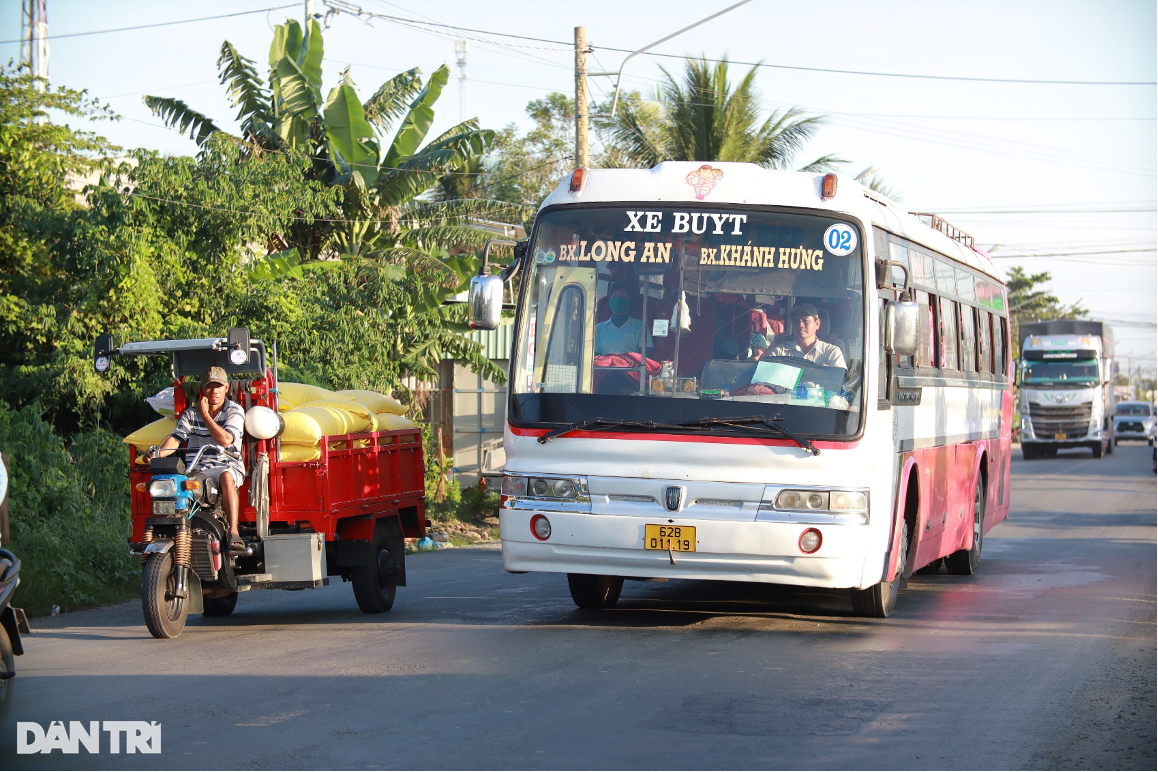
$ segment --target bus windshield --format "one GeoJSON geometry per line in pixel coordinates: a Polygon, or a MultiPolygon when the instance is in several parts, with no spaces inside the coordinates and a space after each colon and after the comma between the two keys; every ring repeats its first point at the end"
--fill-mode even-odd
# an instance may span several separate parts
{"type": "Polygon", "coordinates": [[[512,370],[510,418],[513,424],[574,423],[593,419],[680,424],[714,417],[755,417],[781,420],[783,427],[815,436],[847,436],[858,431],[863,406],[864,294],[860,229],[852,223],[834,216],[702,206],[642,204],[555,208],[540,215],[529,250],[520,301],[520,322],[512,370]]]}
{"type": "Polygon", "coordinates": [[[1028,362],[1024,370],[1023,383],[1038,385],[1083,386],[1098,383],[1098,365],[1096,360],[1056,361],[1036,361],[1028,362]]]}

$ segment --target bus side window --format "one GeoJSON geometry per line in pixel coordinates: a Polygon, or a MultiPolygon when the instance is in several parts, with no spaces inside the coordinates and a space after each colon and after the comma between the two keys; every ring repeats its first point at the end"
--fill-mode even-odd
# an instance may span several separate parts
{"type": "Polygon", "coordinates": [[[920,323],[921,333],[915,365],[917,367],[930,367],[935,366],[933,355],[934,332],[933,327],[933,314],[930,295],[926,292],[917,289],[914,293],[915,300],[920,308],[920,323]]]}
{"type": "Polygon", "coordinates": [[[971,306],[962,303],[957,305],[960,311],[961,333],[960,339],[961,343],[961,369],[967,372],[977,372],[976,347],[976,335],[974,311],[971,306]]]}
{"type": "Polygon", "coordinates": [[[977,315],[979,324],[978,331],[979,354],[980,364],[979,370],[984,373],[993,373],[992,358],[992,339],[991,316],[989,312],[977,310],[977,315]]]}
{"type": "Polygon", "coordinates": [[[995,365],[995,372],[999,372],[1002,375],[1008,375],[1008,353],[1009,347],[1008,343],[1009,339],[1008,334],[1008,320],[1004,318],[1000,318],[1000,331],[995,330],[995,363],[999,361],[1000,365],[995,365]]]}
{"type": "Polygon", "coordinates": [[[940,357],[939,365],[942,370],[959,370],[958,355],[958,338],[956,302],[946,298],[940,298],[938,306],[940,357]]]}

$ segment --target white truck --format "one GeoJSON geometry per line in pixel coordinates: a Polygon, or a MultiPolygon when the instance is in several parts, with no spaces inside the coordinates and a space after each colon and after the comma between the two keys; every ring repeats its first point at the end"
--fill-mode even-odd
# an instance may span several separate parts
{"type": "Polygon", "coordinates": [[[1060,448],[1089,447],[1096,459],[1113,452],[1113,420],[1115,405],[1113,361],[1114,343],[1112,329],[1101,321],[1053,320],[1043,322],[1025,323],[1020,326],[1021,357],[1020,380],[1021,443],[1023,456],[1027,461],[1042,456],[1053,456],[1060,448]]]}

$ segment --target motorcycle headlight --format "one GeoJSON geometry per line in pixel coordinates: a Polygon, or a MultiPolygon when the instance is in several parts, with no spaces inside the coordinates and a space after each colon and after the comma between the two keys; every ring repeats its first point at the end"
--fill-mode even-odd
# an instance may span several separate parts
{"type": "Polygon", "coordinates": [[[156,498],[175,497],[178,492],[178,485],[176,480],[171,478],[153,480],[149,486],[149,493],[152,498],[156,498]]]}

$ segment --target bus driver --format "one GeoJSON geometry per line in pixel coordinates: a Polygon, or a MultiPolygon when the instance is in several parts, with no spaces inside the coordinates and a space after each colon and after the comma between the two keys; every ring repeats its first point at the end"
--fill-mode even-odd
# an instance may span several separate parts
{"type": "Polygon", "coordinates": [[[789,316],[793,340],[776,343],[763,354],[764,358],[783,356],[801,358],[819,365],[847,368],[843,354],[837,346],[818,339],[817,335],[821,327],[818,311],[812,304],[802,303],[793,307],[789,316]]]}

